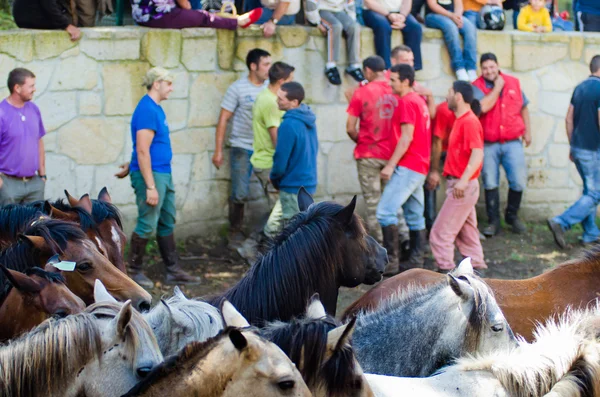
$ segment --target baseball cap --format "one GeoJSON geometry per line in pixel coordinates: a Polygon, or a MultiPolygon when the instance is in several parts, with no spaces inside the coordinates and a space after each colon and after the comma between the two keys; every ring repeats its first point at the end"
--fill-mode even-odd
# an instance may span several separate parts
{"type": "Polygon", "coordinates": [[[173,76],[167,69],[160,67],[154,67],[148,71],[144,77],[143,82],[143,86],[149,86],[158,81],[162,81],[173,82],[173,76]]]}

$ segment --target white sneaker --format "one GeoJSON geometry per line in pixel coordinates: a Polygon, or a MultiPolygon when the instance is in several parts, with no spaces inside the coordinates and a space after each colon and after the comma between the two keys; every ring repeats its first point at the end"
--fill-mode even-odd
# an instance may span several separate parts
{"type": "Polygon", "coordinates": [[[464,69],[460,69],[455,72],[456,74],[457,79],[463,81],[469,81],[469,76],[466,70],[464,69]]]}
{"type": "Polygon", "coordinates": [[[478,77],[477,72],[476,70],[468,70],[467,72],[469,79],[470,83],[471,82],[475,81],[478,77]]]}

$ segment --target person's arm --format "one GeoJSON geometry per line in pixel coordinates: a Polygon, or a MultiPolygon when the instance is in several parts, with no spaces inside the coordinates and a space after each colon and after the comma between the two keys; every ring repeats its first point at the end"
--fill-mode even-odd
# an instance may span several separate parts
{"type": "Polygon", "coordinates": [[[501,75],[499,75],[495,82],[494,89],[488,94],[480,101],[482,113],[486,113],[490,111],[495,105],[501,93],[505,83],[501,75]]]}
{"type": "Polygon", "coordinates": [[[479,168],[483,161],[484,154],[483,149],[479,148],[471,148],[471,153],[468,164],[458,182],[454,186],[453,190],[453,194],[454,198],[459,199],[464,197],[464,192],[471,178],[479,168]]]}
{"type": "Polygon", "coordinates": [[[189,0],[176,0],[177,5],[179,8],[186,9],[192,9],[191,4],[189,0]]]}
{"type": "Polygon", "coordinates": [[[546,9],[544,13],[543,23],[542,25],[544,32],[551,32],[553,31],[552,20],[550,14],[546,9]]]}
{"type": "Polygon", "coordinates": [[[357,142],[358,134],[358,117],[349,114],[347,119],[346,130],[348,135],[352,141],[357,142]]]}
{"type": "Polygon", "coordinates": [[[269,127],[268,130],[273,146],[274,147],[278,146],[277,145],[277,141],[278,127],[269,127]]]}
{"type": "Polygon", "coordinates": [[[227,124],[233,115],[233,113],[221,107],[218,123],[216,128],[215,151],[212,158],[212,162],[217,169],[221,168],[223,161],[223,146],[226,133],[227,124]]]}
{"type": "Polygon", "coordinates": [[[282,124],[279,129],[278,134],[278,140],[274,156],[273,157],[273,166],[270,175],[270,179],[274,187],[278,189],[280,181],[283,178],[288,167],[288,163],[295,143],[294,135],[293,131],[282,124]]]}
{"type": "Polygon", "coordinates": [[[411,12],[412,6],[412,0],[403,0],[400,9],[400,14],[404,17],[404,21],[411,12]]]}
{"type": "Polygon", "coordinates": [[[39,162],[38,175],[42,176],[46,176],[45,155],[45,148],[43,139],[39,138],[38,152],[39,162]]]}
{"type": "Polygon", "coordinates": [[[61,9],[60,6],[56,0],[44,0],[39,3],[45,13],[48,17],[47,20],[55,29],[59,29],[66,30],[70,37],[72,41],[78,40],[81,36],[81,31],[76,27],[68,16],[66,16],[71,14],[64,14],[61,9]]]}
{"type": "Polygon", "coordinates": [[[454,8],[454,12],[453,12],[455,15],[462,16],[464,11],[463,1],[461,0],[453,0],[454,8]]]}
{"type": "Polygon", "coordinates": [[[271,37],[275,33],[276,27],[274,20],[280,20],[285,14],[289,8],[290,2],[280,0],[279,3],[273,12],[272,16],[270,20],[264,23],[263,28],[263,33],[266,38],[271,37]]]}
{"type": "Polygon", "coordinates": [[[391,14],[383,4],[377,0],[364,0],[364,4],[366,8],[370,10],[378,13],[386,17],[387,17],[391,14]]]}
{"type": "Polygon", "coordinates": [[[527,105],[521,108],[521,115],[523,119],[525,126],[525,132],[523,136],[523,140],[525,144],[526,147],[529,147],[531,143],[532,139],[531,132],[530,120],[530,116],[527,105]]]}
{"type": "Polygon", "coordinates": [[[388,161],[387,165],[383,168],[380,174],[381,178],[388,181],[391,177],[397,164],[404,155],[408,149],[413,139],[414,133],[414,125],[406,123],[401,124],[401,136],[391,157],[388,161]]]}
{"type": "MultiPolygon", "coordinates": [[[[565,120],[566,128],[566,132],[568,139],[569,142],[571,142],[572,136],[574,129],[574,106],[570,103],[568,110],[565,120]]],[[[599,112],[599,117],[600,115],[600,109],[599,112]]]]}
{"type": "Polygon", "coordinates": [[[426,185],[429,190],[434,190],[439,185],[441,177],[441,165],[442,141],[438,136],[433,136],[433,140],[432,145],[431,152],[430,169],[426,181],[426,185]]]}
{"type": "Polygon", "coordinates": [[[141,129],[136,132],[136,149],[138,164],[146,186],[146,203],[151,206],[157,205],[159,197],[158,194],[153,176],[151,163],[150,148],[152,142],[155,134],[154,130],[146,129],[141,129]]]}

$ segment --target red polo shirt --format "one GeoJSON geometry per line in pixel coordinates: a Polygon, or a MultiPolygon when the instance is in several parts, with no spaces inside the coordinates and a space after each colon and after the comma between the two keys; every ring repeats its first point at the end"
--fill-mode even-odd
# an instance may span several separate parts
{"type": "MultiPolygon", "coordinates": [[[[470,110],[456,120],[449,137],[447,154],[443,174],[445,176],[452,176],[457,178],[461,177],[468,164],[471,155],[472,149],[483,149],[484,145],[483,136],[483,129],[477,116],[470,110]]],[[[482,164],[470,179],[472,180],[477,179],[480,174],[482,168],[482,164]]]]}
{"type": "Polygon", "coordinates": [[[446,100],[437,106],[436,110],[436,114],[433,125],[433,135],[441,139],[442,143],[442,150],[447,152],[448,144],[448,139],[456,118],[455,114],[449,108],[446,100]]]}
{"type": "Polygon", "coordinates": [[[413,139],[407,151],[397,164],[422,174],[427,175],[429,170],[431,147],[431,122],[426,101],[419,95],[415,91],[399,98],[398,106],[394,115],[394,123],[393,123],[397,138],[396,145],[401,136],[401,124],[410,124],[414,126],[413,139]]]}

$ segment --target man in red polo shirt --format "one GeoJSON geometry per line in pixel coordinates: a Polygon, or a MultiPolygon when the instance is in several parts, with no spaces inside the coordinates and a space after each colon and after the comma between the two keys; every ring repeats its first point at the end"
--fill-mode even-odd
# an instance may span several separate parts
{"type": "Polygon", "coordinates": [[[506,223],[512,226],[512,231],[516,233],[522,233],[526,231],[525,225],[519,220],[517,215],[520,205],[523,192],[526,186],[527,177],[523,143],[528,147],[531,142],[531,134],[527,99],[521,89],[519,80],[512,76],[500,72],[496,56],[490,52],[481,56],[480,63],[483,74],[472,83],[484,92],[485,96],[481,101],[482,115],[480,119],[484,133],[484,161],[482,173],[489,224],[483,231],[486,237],[494,236],[500,231],[499,166],[503,165],[509,184],[509,189],[505,218],[506,223]]]}
{"type": "Polygon", "coordinates": [[[429,241],[431,249],[439,271],[446,272],[454,268],[454,243],[464,257],[470,257],[474,268],[482,269],[487,268],[484,260],[482,247],[480,243],[475,206],[479,196],[479,184],[477,179],[481,171],[484,156],[483,129],[476,114],[480,109],[479,102],[474,98],[473,89],[469,83],[457,80],[449,91],[448,98],[448,106],[456,114],[456,120],[449,136],[447,154],[444,169],[444,175],[447,179],[447,196],[432,228],[429,241]]]}
{"type": "Polygon", "coordinates": [[[423,98],[413,90],[414,78],[414,69],[408,65],[396,65],[391,68],[390,82],[393,92],[399,96],[398,106],[392,120],[396,138],[394,151],[387,164],[381,171],[381,179],[390,179],[384,190],[376,212],[377,220],[382,228],[384,247],[388,250],[389,263],[383,275],[393,275],[413,267],[422,267],[424,259],[424,246],[426,235],[424,212],[424,199],[423,186],[429,167],[431,143],[430,118],[427,104],[423,98]],[[410,254],[407,261],[399,263],[397,253],[398,246],[397,211],[402,206],[404,215],[409,228],[410,240],[410,254]]]}

